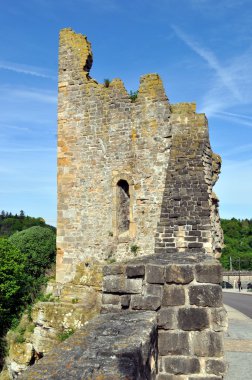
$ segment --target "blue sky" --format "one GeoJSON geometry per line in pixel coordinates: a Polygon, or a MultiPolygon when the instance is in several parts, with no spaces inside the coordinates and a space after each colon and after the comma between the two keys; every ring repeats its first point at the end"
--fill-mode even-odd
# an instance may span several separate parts
{"type": "Polygon", "coordinates": [[[147,73],[158,72],[163,80],[167,94],[171,102],[197,101],[197,112],[205,112],[208,118],[213,151],[221,155],[223,160],[222,174],[215,190],[220,199],[221,217],[252,218],[252,107],[252,4],[250,0],[70,0],[0,0],[0,154],[0,209],[17,212],[23,209],[28,215],[44,217],[49,224],[56,224],[56,193],[57,73],[58,36],[60,28],[71,27],[77,32],[85,34],[92,44],[94,59],[91,76],[101,82],[106,78],[122,77],[127,90],[137,90],[140,76],[147,73]]]}

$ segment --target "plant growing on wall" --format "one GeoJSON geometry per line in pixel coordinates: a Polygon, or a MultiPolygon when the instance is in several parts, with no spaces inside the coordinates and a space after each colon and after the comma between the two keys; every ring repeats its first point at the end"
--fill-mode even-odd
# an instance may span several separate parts
{"type": "Polygon", "coordinates": [[[110,85],[110,79],[106,78],[105,80],[104,78],[104,87],[108,88],[110,85]]]}
{"type": "Polygon", "coordinates": [[[130,96],[131,102],[135,102],[138,96],[138,91],[130,91],[130,96]]]}
{"type": "Polygon", "coordinates": [[[132,245],[130,248],[131,252],[135,255],[136,255],[138,251],[140,248],[140,247],[136,245],[132,245]]]}

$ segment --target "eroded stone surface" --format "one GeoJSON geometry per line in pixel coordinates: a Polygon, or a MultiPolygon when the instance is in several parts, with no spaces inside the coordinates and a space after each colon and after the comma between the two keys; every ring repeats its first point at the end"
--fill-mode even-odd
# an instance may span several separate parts
{"type": "Polygon", "coordinates": [[[86,379],[121,380],[126,378],[130,380],[141,379],[151,379],[156,370],[155,365],[155,360],[157,353],[156,343],[157,339],[157,335],[156,314],[152,312],[129,312],[114,315],[112,314],[102,315],[95,318],[65,342],[59,345],[51,354],[44,358],[20,376],[20,379],[33,380],[52,379],[56,380],[71,379],[77,380],[86,379]]]}

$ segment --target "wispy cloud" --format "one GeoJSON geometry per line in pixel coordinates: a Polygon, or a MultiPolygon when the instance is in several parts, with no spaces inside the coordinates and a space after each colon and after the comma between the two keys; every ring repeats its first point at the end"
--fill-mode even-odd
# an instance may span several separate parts
{"type": "Polygon", "coordinates": [[[0,130],[4,130],[7,131],[5,130],[9,131],[7,130],[13,131],[11,130],[15,131],[26,132],[30,131],[30,128],[26,127],[19,126],[15,125],[4,124],[0,123],[0,130]]]}
{"type": "Polygon", "coordinates": [[[214,53],[206,47],[202,46],[196,41],[176,26],[173,25],[172,28],[178,37],[192,50],[199,56],[208,64],[210,68],[214,70],[215,74],[218,76],[222,83],[226,88],[232,92],[233,96],[239,100],[242,98],[240,93],[234,82],[232,75],[230,75],[229,71],[222,67],[214,53]]]}
{"type": "Polygon", "coordinates": [[[240,119],[251,120],[252,122],[252,116],[241,114],[240,114],[229,112],[221,111],[223,112],[219,112],[219,114],[226,116],[235,117],[240,119]]]}
{"type": "Polygon", "coordinates": [[[33,76],[37,77],[51,79],[56,81],[57,77],[53,75],[52,75],[45,70],[41,68],[28,65],[24,64],[16,63],[5,61],[0,61],[0,69],[2,70],[6,70],[14,72],[33,76]]]}
{"type": "Polygon", "coordinates": [[[216,111],[216,106],[214,112],[211,116],[215,118],[217,118],[231,122],[239,125],[243,125],[248,127],[252,127],[252,118],[249,116],[242,115],[225,112],[221,112],[216,111]]]}
{"type": "Polygon", "coordinates": [[[46,90],[31,88],[17,88],[9,86],[4,86],[0,87],[0,98],[6,99],[6,97],[8,97],[13,101],[22,100],[26,100],[36,102],[51,103],[56,104],[57,102],[57,96],[55,92],[54,91],[46,90]]]}
{"type": "Polygon", "coordinates": [[[199,112],[204,112],[210,117],[216,117],[249,127],[252,126],[251,108],[252,102],[252,95],[251,91],[252,83],[252,72],[248,69],[252,64],[252,47],[247,48],[246,50],[224,62],[220,62],[215,53],[206,47],[201,45],[200,43],[176,26],[172,26],[172,28],[178,38],[186,44],[199,57],[206,62],[212,73],[205,83],[206,91],[202,96],[199,108],[199,112]],[[232,111],[239,106],[243,106],[244,114],[237,113],[232,111]]]}
{"type": "MultiPolygon", "coordinates": [[[[246,144],[239,146],[234,147],[231,149],[222,153],[222,157],[226,157],[235,155],[243,153],[252,152],[252,143],[248,144],[246,144]]],[[[246,163],[245,165],[247,165],[247,160],[246,163]]],[[[250,161],[249,162],[250,164],[250,161]]],[[[244,163],[243,164],[244,166],[244,163]]]]}

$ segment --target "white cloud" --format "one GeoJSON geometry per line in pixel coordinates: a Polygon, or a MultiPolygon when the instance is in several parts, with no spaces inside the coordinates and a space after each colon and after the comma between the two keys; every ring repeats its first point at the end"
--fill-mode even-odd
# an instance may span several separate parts
{"type": "Polygon", "coordinates": [[[33,76],[43,78],[52,79],[56,81],[57,77],[50,74],[45,70],[41,68],[23,64],[16,63],[5,61],[0,61],[0,69],[2,70],[6,70],[14,72],[33,76]]]}
{"type": "Polygon", "coordinates": [[[239,100],[241,99],[241,95],[233,79],[233,77],[219,62],[217,58],[213,52],[207,48],[202,46],[196,41],[183,32],[181,29],[173,25],[172,28],[178,37],[192,50],[206,62],[219,78],[222,84],[232,93],[235,98],[239,100]]]}
{"type": "Polygon", "coordinates": [[[205,109],[204,112],[208,114],[209,115],[210,113],[212,117],[217,118],[234,123],[240,126],[242,125],[248,127],[252,128],[252,118],[243,116],[238,116],[238,115],[226,112],[218,112],[217,109],[218,105],[216,106],[213,105],[213,110],[212,114],[210,108],[205,109]]]}
{"type": "Polygon", "coordinates": [[[208,89],[202,98],[203,99],[199,108],[199,112],[207,113],[208,117],[213,116],[233,121],[246,126],[251,126],[250,120],[252,120],[249,108],[248,111],[249,115],[243,114],[241,115],[237,113],[233,112],[234,107],[241,106],[249,106],[251,109],[252,101],[252,95],[251,91],[252,83],[252,72],[248,68],[252,66],[252,48],[250,47],[238,55],[231,58],[224,63],[219,61],[215,53],[206,47],[201,45],[193,38],[176,26],[172,26],[172,28],[180,40],[181,40],[205,62],[212,71],[213,74],[205,85],[208,89]],[[232,108],[231,112],[228,111],[232,108]]]}
{"type": "Polygon", "coordinates": [[[0,98],[5,99],[3,100],[9,99],[13,102],[14,101],[20,101],[26,100],[36,102],[51,103],[56,104],[57,102],[57,96],[54,91],[30,88],[17,88],[9,86],[3,86],[1,87],[0,88],[0,98]]]}
{"type": "MultiPolygon", "coordinates": [[[[223,152],[222,155],[222,157],[225,157],[239,154],[243,153],[252,152],[252,143],[248,144],[246,144],[238,146],[233,147],[233,148],[223,152]]],[[[231,165],[233,166],[233,161],[231,165]]]]}

